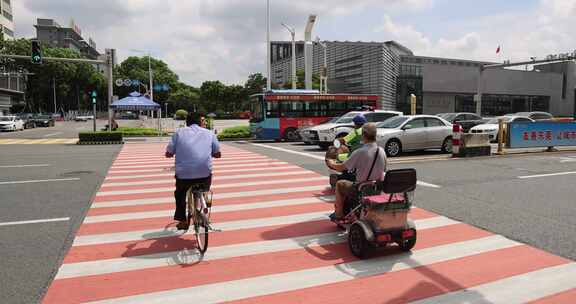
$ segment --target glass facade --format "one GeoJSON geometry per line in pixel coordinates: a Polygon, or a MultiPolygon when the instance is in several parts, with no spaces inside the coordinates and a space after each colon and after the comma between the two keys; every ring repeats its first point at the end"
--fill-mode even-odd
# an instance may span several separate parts
{"type": "Polygon", "coordinates": [[[396,102],[396,107],[397,111],[401,111],[407,115],[411,114],[410,94],[414,94],[416,97],[416,114],[423,114],[423,86],[422,67],[418,65],[402,64],[399,67],[399,75],[397,79],[396,102]]]}
{"type": "MultiPolygon", "coordinates": [[[[511,95],[502,95],[486,94],[482,96],[482,116],[498,116],[512,113],[523,112],[540,111],[549,112],[550,97],[548,96],[511,95]]],[[[455,112],[476,112],[476,105],[473,98],[473,95],[455,95],[455,112]]]]}

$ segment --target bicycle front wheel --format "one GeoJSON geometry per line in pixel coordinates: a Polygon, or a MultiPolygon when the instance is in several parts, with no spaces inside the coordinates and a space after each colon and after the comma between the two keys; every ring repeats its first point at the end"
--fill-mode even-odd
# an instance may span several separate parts
{"type": "Polygon", "coordinates": [[[195,233],[198,249],[202,255],[205,253],[208,247],[209,230],[209,226],[206,218],[201,212],[197,210],[195,214],[194,225],[195,233]]]}

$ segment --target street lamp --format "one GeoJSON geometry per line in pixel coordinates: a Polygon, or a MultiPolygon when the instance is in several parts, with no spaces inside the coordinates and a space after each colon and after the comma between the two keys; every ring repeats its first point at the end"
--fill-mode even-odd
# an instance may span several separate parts
{"type": "Polygon", "coordinates": [[[296,55],[295,34],[295,29],[283,23],[280,23],[290,32],[292,40],[292,78],[292,89],[296,89],[296,55]]]}
{"type": "Polygon", "coordinates": [[[138,50],[136,49],[132,49],[131,51],[139,53],[143,53],[147,54],[148,58],[148,62],[149,78],[149,86],[150,98],[153,102],[154,101],[153,96],[153,75],[151,67],[151,55],[149,51],[138,50]]]}
{"type": "Polygon", "coordinates": [[[327,82],[327,44],[321,42],[319,37],[316,37],[316,41],[322,48],[323,46],[323,60],[324,58],[323,66],[321,70],[320,87],[320,92],[326,94],[328,93],[327,82]]]}

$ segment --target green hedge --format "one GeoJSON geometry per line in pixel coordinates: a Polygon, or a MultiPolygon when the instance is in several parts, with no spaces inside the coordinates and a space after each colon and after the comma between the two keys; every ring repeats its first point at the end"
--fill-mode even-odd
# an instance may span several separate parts
{"type": "Polygon", "coordinates": [[[235,127],[227,128],[222,131],[218,134],[218,139],[227,139],[246,138],[250,138],[251,136],[250,127],[248,126],[237,126],[235,127]]]}
{"type": "MultiPolygon", "coordinates": [[[[125,137],[138,136],[156,136],[159,134],[158,133],[157,129],[151,128],[131,128],[121,127],[116,130],[116,132],[121,132],[125,137]]],[[[161,135],[167,135],[166,131],[161,135]]]]}
{"type": "Polygon", "coordinates": [[[82,142],[122,142],[123,138],[123,134],[120,132],[114,131],[116,132],[110,132],[103,131],[99,132],[83,132],[79,133],[79,141],[82,142]]]}

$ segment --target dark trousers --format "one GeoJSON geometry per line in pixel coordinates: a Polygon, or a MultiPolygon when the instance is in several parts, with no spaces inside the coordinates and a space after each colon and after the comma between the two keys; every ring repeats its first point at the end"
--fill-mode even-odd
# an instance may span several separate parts
{"type": "Polygon", "coordinates": [[[176,176],[176,189],[174,192],[176,207],[174,216],[174,220],[181,221],[187,220],[186,207],[186,198],[187,192],[191,187],[196,185],[200,186],[203,191],[208,191],[211,186],[211,176],[207,176],[209,177],[194,179],[180,179],[176,176]]]}

